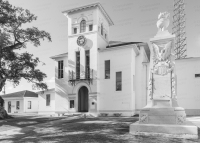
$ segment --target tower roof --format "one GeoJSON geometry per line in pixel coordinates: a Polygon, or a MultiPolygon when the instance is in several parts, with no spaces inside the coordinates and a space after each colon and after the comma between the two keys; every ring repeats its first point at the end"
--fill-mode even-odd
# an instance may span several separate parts
{"type": "Polygon", "coordinates": [[[81,6],[77,7],[67,10],[66,10],[61,13],[67,14],[81,10],[93,7],[97,6],[100,10],[107,20],[109,24],[109,26],[110,26],[114,25],[113,21],[111,19],[108,14],[107,14],[105,10],[99,2],[95,2],[97,3],[93,3],[81,6]]]}

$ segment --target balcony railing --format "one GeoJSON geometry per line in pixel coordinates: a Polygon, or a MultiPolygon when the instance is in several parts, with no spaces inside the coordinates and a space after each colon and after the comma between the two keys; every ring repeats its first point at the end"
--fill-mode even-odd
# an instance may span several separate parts
{"type": "Polygon", "coordinates": [[[89,72],[89,74],[85,74],[85,72],[84,71],[80,72],[80,76],[76,76],[76,72],[72,70],[69,70],[69,74],[68,72],[69,77],[68,80],[69,78],[68,82],[73,86],[74,86],[80,82],[83,81],[88,83],[89,84],[93,84],[93,70],[92,68],[89,72]]]}

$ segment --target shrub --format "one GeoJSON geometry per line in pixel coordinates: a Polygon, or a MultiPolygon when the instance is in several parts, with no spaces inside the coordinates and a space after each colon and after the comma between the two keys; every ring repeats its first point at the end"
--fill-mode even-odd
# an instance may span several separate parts
{"type": "Polygon", "coordinates": [[[3,107],[0,107],[0,119],[4,119],[9,117],[6,111],[3,107]]]}

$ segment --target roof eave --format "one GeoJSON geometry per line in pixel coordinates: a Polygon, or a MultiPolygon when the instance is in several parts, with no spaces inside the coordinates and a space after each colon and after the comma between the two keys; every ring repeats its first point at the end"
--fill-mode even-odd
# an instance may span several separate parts
{"type": "Polygon", "coordinates": [[[133,44],[121,45],[117,46],[108,48],[104,48],[102,49],[98,48],[98,51],[101,52],[110,51],[115,50],[119,50],[125,48],[134,48],[134,50],[136,53],[136,55],[140,54],[138,53],[139,51],[136,44],[135,43],[131,43],[133,44]]]}
{"type": "Polygon", "coordinates": [[[66,54],[54,56],[50,57],[51,59],[55,59],[63,57],[67,57],[68,56],[67,52],[66,54]]]}

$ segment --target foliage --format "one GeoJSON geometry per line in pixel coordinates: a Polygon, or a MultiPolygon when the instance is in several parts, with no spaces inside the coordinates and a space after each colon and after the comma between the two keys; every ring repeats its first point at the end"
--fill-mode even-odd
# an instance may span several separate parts
{"type": "Polygon", "coordinates": [[[6,111],[3,107],[0,107],[0,119],[4,119],[9,117],[6,111]]]}
{"type": "Polygon", "coordinates": [[[18,7],[12,6],[9,2],[4,0],[0,0],[0,92],[4,86],[6,81],[12,82],[15,86],[18,85],[22,77],[28,81],[33,83],[33,87],[43,89],[47,89],[47,85],[42,81],[47,75],[36,68],[40,62],[39,58],[34,58],[33,55],[27,52],[22,53],[16,52],[19,50],[27,47],[27,43],[32,43],[35,47],[40,46],[40,41],[46,39],[51,42],[51,37],[49,33],[45,31],[39,29],[35,27],[27,28],[23,28],[24,24],[28,24],[37,19],[37,17],[28,10],[18,7]]]}

